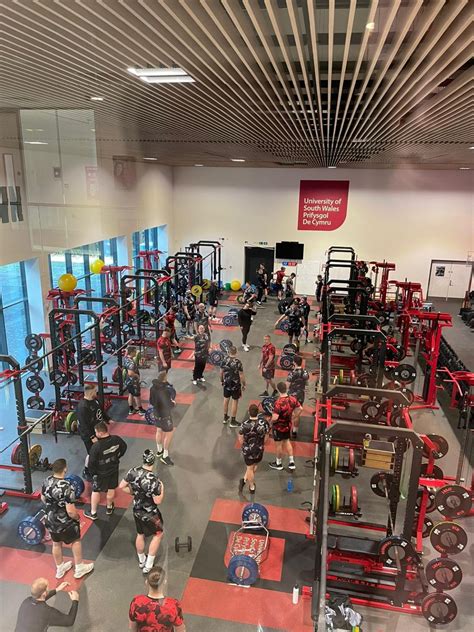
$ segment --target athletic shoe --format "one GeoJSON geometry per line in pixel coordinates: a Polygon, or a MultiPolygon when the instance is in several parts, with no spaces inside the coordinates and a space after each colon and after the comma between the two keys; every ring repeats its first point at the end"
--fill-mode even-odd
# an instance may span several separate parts
{"type": "Polygon", "coordinates": [[[205,383],[206,382],[205,378],[201,377],[203,378],[199,378],[198,381],[202,383],[205,383]]]}
{"type": "Polygon", "coordinates": [[[239,481],[239,485],[238,487],[239,493],[242,493],[243,489],[245,485],[245,481],[242,477],[239,481]]]}
{"type": "Polygon", "coordinates": [[[127,414],[131,415],[136,413],[135,412],[134,408],[130,407],[129,408],[129,413],[127,414]]]}
{"type": "Polygon", "coordinates": [[[247,345],[243,345],[243,349],[245,352],[249,352],[250,351],[250,347],[247,345]]]}
{"type": "Polygon", "coordinates": [[[197,383],[197,380],[192,380],[193,385],[197,385],[198,381],[197,383]]]}
{"type": "Polygon", "coordinates": [[[236,420],[232,419],[231,420],[229,424],[230,429],[231,428],[235,428],[240,427],[241,424],[236,420]]]}
{"type": "Polygon", "coordinates": [[[278,390],[276,389],[275,389],[272,394],[272,397],[277,397],[279,394],[278,390]]]}
{"type": "Polygon", "coordinates": [[[140,569],[144,569],[146,563],[146,559],[144,562],[140,562],[139,560],[138,565],[140,569]]]}
{"type": "Polygon", "coordinates": [[[146,412],[144,408],[142,407],[140,407],[136,412],[138,415],[143,416],[147,413],[146,412]]]}
{"type": "Polygon", "coordinates": [[[162,455],[160,458],[160,461],[164,464],[168,466],[173,466],[174,464],[174,463],[169,456],[163,457],[162,455]]]}
{"type": "Polygon", "coordinates": [[[112,515],[114,512],[115,506],[113,502],[111,505],[106,507],[106,514],[108,515],[112,515]]]}
{"type": "Polygon", "coordinates": [[[282,463],[279,463],[279,464],[275,461],[273,461],[268,464],[271,469],[279,470],[279,471],[283,470],[283,467],[282,463]]]}
{"type": "Polygon", "coordinates": [[[76,565],[75,568],[74,577],[75,579],[79,579],[85,575],[91,572],[94,568],[94,563],[84,564],[83,562],[82,564],[76,565]]]}
{"type": "Polygon", "coordinates": [[[296,468],[296,466],[294,462],[289,462],[288,467],[288,468],[290,471],[294,471],[296,468]]]}
{"type": "Polygon", "coordinates": [[[97,513],[92,513],[91,510],[87,509],[83,512],[84,517],[88,518],[94,521],[97,520],[98,517],[97,513]]]}
{"type": "Polygon", "coordinates": [[[255,494],[256,489],[256,485],[255,484],[253,488],[249,487],[249,490],[250,494],[255,494]]]}
{"type": "Polygon", "coordinates": [[[262,304],[262,303],[258,301],[255,303],[259,306],[263,305],[262,304]]]}
{"type": "Polygon", "coordinates": [[[163,453],[163,449],[160,451],[157,450],[156,455],[157,457],[161,457],[161,456],[163,453]]]}
{"type": "Polygon", "coordinates": [[[268,391],[265,391],[258,396],[260,397],[268,397],[269,395],[268,391]]]}
{"type": "Polygon", "coordinates": [[[297,432],[293,431],[292,430],[291,437],[292,439],[296,439],[297,437],[297,432]]]}
{"type": "Polygon", "coordinates": [[[151,570],[151,568],[146,566],[144,566],[143,569],[143,574],[148,574],[151,570]]]}
{"type": "Polygon", "coordinates": [[[229,420],[229,418],[224,417],[223,421],[221,422],[224,424],[226,424],[229,420]]]}
{"type": "Polygon", "coordinates": [[[72,561],[67,561],[69,562],[64,562],[58,566],[57,565],[56,576],[55,574],[56,579],[61,579],[72,567],[72,561]]]}

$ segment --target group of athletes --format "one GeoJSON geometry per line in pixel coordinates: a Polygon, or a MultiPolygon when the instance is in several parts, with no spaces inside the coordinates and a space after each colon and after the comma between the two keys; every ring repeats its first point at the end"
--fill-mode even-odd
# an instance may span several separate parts
{"type": "MultiPolygon", "coordinates": [[[[89,383],[84,388],[84,396],[77,405],[78,428],[86,453],[83,476],[91,482],[90,508],[83,511],[84,518],[95,521],[99,518],[101,496],[105,493],[105,515],[114,514],[116,489],[120,489],[132,496],[136,534],[135,547],[139,566],[146,578],[147,593],[135,597],[129,607],[129,630],[184,631],[185,627],[180,602],[163,594],[165,571],[154,563],[163,535],[163,519],[160,508],[164,498],[164,484],[153,471],[158,458],[164,465],[174,465],[168,453],[173,433],[172,410],[176,404],[175,391],[167,379],[178,343],[176,332],[176,311],[173,307],[165,316],[165,328],[157,342],[157,359],[158,377],[152,381],[149,398],[156,430],[156,450],[145,449],[139,464],[129,469],[120,481],[120,461],[127,449],[127,443],[119,436],[109,432],[110,417],[97,401],[97,387],[89,383]]],[[[285,382],[275,382],[276,350],[270,336],[265,334],[259,366],[266,387],[259,397],[274,397],[273,411],[270,415],[260,411],[257,405],[251,404],[243,422],[236,422],[238,405],[246,386],[244,371],[235,346],[230,347],[221,367],[220,377],[223,388],[224,410],[223,423],[239,430],[241,450],[246,470],[237,487],[241,494],[246,484],[251,495],[256,491],[255,472],[263,458],[266,438],[270,433],[275,443],[275,459],[268,464],[274,470],[283,470],[283,455],[288,457],[288,471],[296,469],[291,440],[296,438],[309,376],[298,353],[294,357],[294,365],[285,382]]],[[[52,542],[52,554],[56,567],[55,578],[60,581],[74,568],[74,579],[80,579],[94,570],[94,563],[84,561],[82,553],[80,521],[74,489],[67,477],[68,467],[65,459],[59,458],[52,465],[52,472],[42,484],[41,497],[46,513],[46,523],[52,542]],[[73,560],[64,560],[63,545],[71,545],[73,560]]],[[[47,630],[49,626],[72,626],[77,615],[79,592],[67,589],[70,583],[63,581],[52,591],[46,578],[39,578],[31,585],[31,596],[24,600],[19,610],[16,632],[37,632],[47,630]],[[68,591],[72,602],[69,612],[65,613],[45,603],[59,591],[68,591]]],[[[203,303],[197,304],[190,293],[185,298],[186,335],[194,340],[195,358],[192,379],[194,386],[206,381],[203,375],[210,351],[212,323],[216,316],[218,294],[211,291],[208,311],[203,303]]],[[[275,326],[286,316],[289,323],[289,342],[295,344],[298,352],[301,333],[308,330],[309,302],[294,296],[293,282],[294,274],[287,277],[284,268],[275,273],[279,297],[283,295],[283,283],[286,277],[285,294],[290,304],[275,326]]],[[[145,415],[141,397],[140,361],[137,348],[130,344],[124,357],[125,387],[128,393],[129,415],[145,415]]],[[[261,265],[257,294],[247,295],[242,309],[252,311],[248,323],[241,324],[244,350],[249,350],[246,340],[255,311],[254,302],[259,306],[266,300],[267,278],[261,265]]]]}

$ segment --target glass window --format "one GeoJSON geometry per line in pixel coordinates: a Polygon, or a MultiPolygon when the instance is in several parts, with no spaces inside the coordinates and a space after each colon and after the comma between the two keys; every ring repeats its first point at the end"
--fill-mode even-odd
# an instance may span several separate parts
{"type": "Polygon", "coordinates": [[[24,262],[18,262],[0,267],[0,353],[13,355],[21,364],[28,354],[24,342],[26,335],[31,332],[27,291],[25,275],[24,262]]]}
{"type": "Polygon", "coordinates": [[[66,260],[65,253],[56,253],[49,256],[50,265],[51,287],[57,287],[59,277],[63,274],[67,272],[66,267],[66,260]]]}

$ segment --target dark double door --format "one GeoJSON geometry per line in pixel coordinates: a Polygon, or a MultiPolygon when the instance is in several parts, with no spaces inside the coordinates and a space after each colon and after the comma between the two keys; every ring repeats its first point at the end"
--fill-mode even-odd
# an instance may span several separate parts
{"type": "Polygon", "coordinates": [[[269,281],[274,270],[274,248],[252,247],[245,247],[245,275],[244,282],[250,281],[252,284],[256,284],[257,278],[257,274],[256,272],[259,264],[263,263],[267,271],[269,281]]]}

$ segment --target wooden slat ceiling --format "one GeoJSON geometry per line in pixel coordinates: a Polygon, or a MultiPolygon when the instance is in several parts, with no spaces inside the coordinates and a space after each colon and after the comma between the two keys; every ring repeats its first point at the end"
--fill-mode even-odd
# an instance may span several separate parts
{"type": "Polygon", "coordinates": [[[0,109],[95,109],[97,131],[105,151],[119,140],[128,142],[129,151],[138,157],[153,156],[170,165],[230,165],[230,158],[244,158],[247,166],[459,168],[472,165],[474,137],[474,70],[472,66],[473,0],[0,0],[0,109]],[[196,80],[191,84],[147,85],[125,71],[129,66],[181,66],[196,80]],[[104,102],[90,102],[90,95],[104,96],[104,102]]]}

